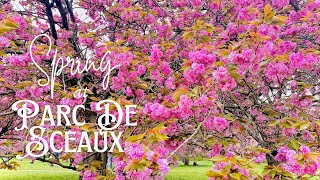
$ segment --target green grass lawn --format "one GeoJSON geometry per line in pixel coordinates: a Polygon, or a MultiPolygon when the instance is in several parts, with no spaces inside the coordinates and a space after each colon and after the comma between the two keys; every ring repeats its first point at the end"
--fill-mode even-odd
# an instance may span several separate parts
{"type": "MultiPolygon", "coordinates": [[[[17,171],[7,170],[0,170],[0,180],[21,180],[19,179],[28,180],[78,180],[79,176],[77,172],[70,170],[64,169],[60,167],[55,165],[51,166],[47,163],[36,161],[31,165],[30,160],[22,160],[24,161],[14,160],[20,163],[21,167],[17,171]]],[[[166,180],[197,180],[208,179],[206,172],[212,167],[212,162],[208,161],[198,161],[199,166],[185,166],[181,164],[175,167],[174,166],[170,167],[170,173],[167,175],[166,180]]]]}
{"type": "MultiPolygon", "coordinates": [[[[199,166],[186,166],[182,165],[182,163],[175,167],[170,167],[170,171],[166,178],[166,180],[207,180],[208,178],[208,176],[206,176],[207,171],[211,169],[213,164],[211,161],[198,161],[199,166]]],[[[257,171],[261,174],[265,165],[266,164],[262,164],[258,166],[257,167],[257,171]]]]}
{"type": "Polygon", "coordinates": [[[17,162],[21,165],[16,171],[12,170],[6,170],[0,169],[0,180],[78,180],[79,178],[78,172],[77,172],[70,170],[65,169],[55,165],[51,166],[47,163],[36,161],[32,164],[31,165],[30,160],[22,160],[24,161],[14,160],[17,162]]]}
{"type": "MultiPolygon", "coordinates": [[[[20,163],[21,167],[17,171],[9,170],[4,170],[0,169],[0,180],[78,180],[79,176],[78,172],[66,169],[60,167],[55,165],[51,166],[47,163],[36,161],[32,165],[30,160],[22,160],[24,161],[14,160],[20,163]]],[[[198,161],[199,166],[185,166],[181,163],[177,166],[171,166],[170,171],[165,180],[207,180],[206,172],[211,169],[212,165],[212,161],[198,161]]],[[[261,173],[265,164],[260,164],[262,165],[257,166],[257,171],[261,173]]],[[[314,177],[309,180],[319,180],[319,177],[314,177]]]]}
{"type": "Polygon", "coordinates": [[[185,166],[181,164],[180,165],[175,167],[173,166],[170,167],[170,171],[166,178],[166,180],[206,180],[209,178],[206,176],[206,172],[211,169],[212,165],[212,162],[208,161],[198,161],[199,166],[185,166]]]}

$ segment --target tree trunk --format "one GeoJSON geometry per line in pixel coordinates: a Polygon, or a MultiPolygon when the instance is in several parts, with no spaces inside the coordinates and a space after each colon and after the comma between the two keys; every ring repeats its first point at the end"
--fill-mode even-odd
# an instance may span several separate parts
{"type": "Polygon", "coordinates": [[[101,159],[102,163],[101,168],[101,173],[99,173],[103,176],[106,176],[107,165],[108,159],[108,152],[103,152],[105,153],[101,153],[101,159]]]}
{"type": "Polygon", "coordinates": [[[185,166],[189,166],[189,157],[184,157],[182,158],[182,162],[183,162],[185,166]]]}

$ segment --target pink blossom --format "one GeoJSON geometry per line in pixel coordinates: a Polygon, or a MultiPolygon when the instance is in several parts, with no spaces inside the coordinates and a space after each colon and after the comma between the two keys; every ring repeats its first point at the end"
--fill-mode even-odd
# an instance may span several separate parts
{"type": "Polygon", "coordinates": [[[67,105],[71,107],[72,108],[73,108],[78,105],[82,103],[82,99],[78,98],[80,99],[72,99],[66,98],[62,98],[60,102],[61,105],[67,105]]]}
{"type": "Polygon", "coordinates": [[[223,91],[230,91],[237,86],[237,85],[234,79],[230,76],[228,71],[227,68],[223,67],[221,67],[213,73],[213,77],[217,83],[217,86],[215,86],[223,91]]]}
{"type": "Polygon", "coordinates": [[[133,97],[134,95],[134,94],[131,88],[129,87],[127,87],[125,91],[126,95],[129,97],[133,97]]]}
{"type": "Polygon", "coordinates": [[[263,50],[266,54],[267,55],[274,55],[275,54],[277,49],[276,48],[275,44],[270,41],[269,41],[264,45],[263,50]]]}
{"type": "Polygon", "coordinates": [[[10,46],[10,42],[9,39],[3,36],[0,36],[0,47],[9,47],[10,46]]]}
{"type": "Polygon", "coordinates": [[[143,75],[146,71],[146,67],[142,65],[140,65],[139,64],[138,69],[137,71],[139,75],[143,75]]]}
{"type": "Polygon", "coordinates": [[[228,122],[225,118],[219,117],[211,117],[207,120],[206,120],[205,124],[206,128],[210,129],[211,130],[223,131],[225,129],[229,126],[228,122]]]}
{"type": "Polygon", "coordinates": [[[219,162],[215,164],[216,165],[212,167],[213,172],[214,171],[224,169],[224,167],[229,163],[225,162],[219,162]]]}
{"type": "Polygon", "coordinates": [[[220,154],[222,150],[223,146],[221,144],[215,143],[217,144],[214,144],[211,151],[210,152],[210,156],[212,157],[220,154]]]}
{"type": "Polygon", "coordinates": [[[289,4],[289,0],[272,0],[272,5],[275,7],[280,9],[281,8],[288,5],[289,4]]]}
{"type": "Polygon", "coordinates": [[[309,131],[306,130],[302,132],[302,135],[304,136],[302,136],[304,140],[308,141],[312,141],[314,138],[309,131]]]}
{"type": "Polygon", "coordinates": [[[150,60],[149,60],[151,64],[155,65],[159,63],[161,58],[163,54],[161,50],[162,49],[159,49],[158,45],[153,45],[152,48],[151,57],[150,55],[150,60]]]}
{"type": "Polygon", "coordinates": [[[255,57],[252,51],[253,50],[251,50],[247,48],[246,48],[240,53],[231,53],[229,57],[231,60],[233,62],[237,64],[244,65],[248,65],[254,61],[255,59],[255,57]]]}
{"type": "Polygon", "coordinates": [[[27,22],[22,18],[24,17],[19,16],[15,15],[17,16],[13,16],[12,19],[13,20],[18,24],[19,28],[19,30],[23,30],[27,28],[28,26],[27,22]]]}
{"type": "Polygon", "coordinates": [[[192,107],[193,103],[192,99],[189,99],[186,95],[182,95],[180,96],[179,105],[179,110],[183,119],[186,119],[193,115],[192,107]]]}
{"type": "Polygon", "coordinates": [[[155,153],[152,151],[150,151],[146,153],[147,160],[152,161],[154,157],[155,153]]]}
{"type": "Polygon", "coordinates": [[[172,90],[176,88],[176,87],[174,83],[174,78],[170,77],[165,81],[165,84],[166,88],[171,89],[172,89],[172,90]]]}
{"type": "Polygon", "coordinates": [[[203,75],[205,72],[205,68],[204,64],[193,63],[191,66],[191,69],[188,70],[184,72],[184,76],[183,74],[185,81],[189,84],[193,84],[199,82],[203,76],[203,75]]]}
{"type": "Polygon", "coordinates": [[[80,164],[85,156],[85,153],[79,154],[80,153],[75,153],[74,156],[75,157],[73,162],[74,164],[75,165],[80,164]]]}
{"type": "Polygon", "coordinates": [[[318,172],[317,171],[319,168],[315,162],[311,162],[313,163],[305,163],[305,165],[303,169],[303,174],[307,174],[314,175],[318,172]]]}
{"type": "Polygon", "coordinates": [[[44,89],[40,87],[36,86],[30,86],[32,87],[28,87],[27,89],[33,97],[38,97],[42,96],[42,95],[44,91],[44,89]]]}
{"type": "Polygon", "coordinates": [[[282,147],[278,149],[278,152],[276,156],[275,157],[276,160],[280,162],[292,162],[293,160],[293,156],[297,153],[293,150],[291,150],[287,147],[282,147]]]}
{"type": "Polygon", "coordinates": [[[300,175],[304,174],[303,173],[302,166],[299,164],[295,162],[295,163],[286,164],[282,164],[281,167],[286,170],[293,173],[300,175]]]}
{"type": "Polygon", "coordinates": [[[244,176],[249,177],[250,175],[249,170],[241,168],[242,167],[238,167],[239,172],[244,176]]]}
{"type": "Polygon", "coordinates": [[[105,111],[103,109],[99,111],[97,110],[96,106],[97,102],[92,102],[90,105],[90,109],[93,111],[99,113],[97,114],[101,114],[105,111]]]}
{"type": "Polygon", "coordinates": [[[211,102],[208,97],[209,96],[203,95],[197,99],[194,104],[197,106],[202,106],[206,107],[208,104],[212,104],[212,100],[211,102]]]}
{"type": "Polygon", "coordinates": [[[154,23],[156,19],[152,14],[149,14],[149,15],[145,17],[145,21],[150,24],[154,23]]]}
{"type": "Polygon", "coordinates": [[[29,94],[28,91],[16,91],[16,94],[15,94],[18,99],[26,99],[29,94]]]}
{"type": "Polygon", "coordinates": [[[125,149],[125,154],[131,159],[138,159],[140,160],[144,154],[145,153],[142,145],[137,143],[133,144],[127,143],[125,145],[124,151],[125,149]]]}
{"type": "Polygon", "coordinates": [[[312,68],[319,60],[319,58],[317,56],[313,55],[308,55],[306,56],[300,52],[296,53],[294,53],[290,54],[290,58],[289,56],[290,62],[290,67],[293,69],[298,69],[307,70],[312,68]]]}
{"type": "Polygon", "coordinates": [[[309,148],[309,147],[302,145],[302,147],[301,145],[299,150],[304,154],[309,154],[311,152],[309,148]]]}
{"type": "Polygon", "coordinates": [[[126,8],[130,7],[130,1],[124,0],[120,0],[119,2],[121,6],[126,7],[126,8]]]}
{"type": "Polygon", "coordinates": [[[293,128],[285,128],[282,130],[282,134],[286,136],[291,137],[297,133],[297,130],[293,128]]]}
{"type": "Polygon", "coordinates": [[[259,33],[263,35],[269,36],[272,40],[276,40],[274,39],[278,38],[280,31],[280,30],[279,26],[273,25],[272,25],[263,24],[259,26],[259,33]]]}
{"type": "Polygon", "coordinates": [[[288,75],[288,68],[286,64],[282,63],[283,62],[277,63],[272,62],[268,64],[264,71],[265,74],[268,79],[268,80],[272,81],[276,83],[282,82],[288,75]]]}
{"type": "Polygon", "coordinates": [[[279,45],[279,48],[277,53],[280,54],[281,54],[294,51],[296,48],[296,43],[289,41],[283,41],[285,42],[281,42],[279,45]]]}
{"type": "Polygon", "coordinates": [[[196,7],[200,6],[203,2],[203,0],[190,0],[190,1],[192,5],[192,6],[196,7]]]}
{"type": "Polygon", "coordinates": [[[137,98],[142,99],[144,96],[144,91],[141,89],[137,89],[135,92],[135,93],[137,97],[137,98]]]}
{"type": "Polygon", "coordinates": [[[95,180],[96,179],[98,174],[95,172],[90,171],[92,170],[87,170],[82,173],[79,174],[83,176],[81,177],[85,180],[95,180]]]}
{"type": "Polygon", "coordinates": [[[29,58],[24,55],[13,55],[15,56],[10,56],[5,59],[5,61],[9,62],[12,66],[22,67],[26,67],[30,61],[30,58],[29,58]]]}
{"type": "Polygon", "coordinates": [[[167,120],[167,119],[170,115],[170,114],[167,108],[164,106],[158,103],[153,103],[155,104],[149,103],[145,105],[145,107],[143,111],[145,112],[143,113],[150,115],[151,119],[163,121],[163,120],[167,120]]]}
{"type": "Polygon", "coordinates": [[[216,55],[214,54],[208,54],[203,50],[199,51],[197,51],[189,52],[189,58],[192,62],[199,63],[207,64],[211,64],[216,61],[216,55]]]}
{"type": "Polygon", "coordinates": [[[159,68],[165,76],[166,76],[170,75],[172,71],[168,63],[167,62],[163,62],[159,67],[159,68]]]}
{"type": "Polygon", "coordinates": [[[161,171],[161,174],[167,174],[168,173],[170,169],[168,165],[168,163],[166,159],[159,159],[158,158],[157,163],[159,166],[159,171],[161,171]]]}
{"type": "Polygon", "coordinates": [[[292,104],[293,104],[300,107],[310,107],[312,104],[312,99],[308,98],[299,98],[297,94],[293,94],[291,97],[291,100],[292,104]]]}
{"type": "Polygon", "coordinates": [[[116,76],[112,78],[112,83],[111,87],[112,89],[118,91],[116,90],[120,90],[124,88],[125,82],[124,77],[118,76],[117,78],[116,76]]]}
{"type": "Polygon", "coordinates": [[[260,153],[257,157],[256,155],[255,162],[259,164],[263,162],[266,158],[266,154],[264,153],[260,153]]]}

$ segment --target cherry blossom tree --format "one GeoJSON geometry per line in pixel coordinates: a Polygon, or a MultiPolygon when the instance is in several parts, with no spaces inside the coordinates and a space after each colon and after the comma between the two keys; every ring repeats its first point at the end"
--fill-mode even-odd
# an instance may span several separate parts
{"type": "MultiPolygon", "coordinates": [[[[44,0],[34,1],[28,0],[12,1],[0,0],[0,97],[0,150],[12,154],[23,154],[25,145],[30,139],[27,131],[15,131],[14,128],[21,125],[21,118],[10,108],[15,101],[29,99],[38,103],[41,110],[46,106],[67,105],[71,107],[81,104],[85,105],[85,109],[78,112],[78,118],[84,119],[87,125],[79,127],[75,126],[65,127],[47,126],[46,138],[55,131],[91,132],[90,138],[94,138],[92,131],[99,129],[96,125],[97,118],[104,112],[96,108],[97,101],[112,99],[122,105],[137,104],[137,113],[131,118],[138,125],[134,127],[122,126],[116,130],[125,132],[121,141],[125,152],[113,152],[115,171],[111,172],[105,168],[109,153],[92,152],[60,153],[58,160],[37,158],[37,160],[49,162],[78,171],[83,179],[163,179],[169,171],[169,163],[174,163],[186,154],[200,155],[213,160],[213,168],[206,174],[213,179],[286,179],[303,178],[317,175],[317,171],[320,167],[319,141],[320,135],[319,81],[320,73],[320,37],[319,32],[320,0],[314,0],[148,0],[78,0],[44,0]],[[84,63],[89,59],[99,65],[107,51],[112,66],[122,65],[111,72],[109,87],[105,90],[102,85],[105,74],[92,69],[82,73],[70,74],[71,66],[66,67],[55,80],[52,99],[50,86],[39,86],[38,80],[45,81],[46,77],[35,65],[31,56],[31,50],[35,62],[51,75],[53,57],[71,57],[84,63]],[[48,53],[50,41],[46,37],[36,38],[34,45],[30,47],[32,40],[40,34],[48,34],[53,44],[52,50],[48,53]],[[76,98],[72,95],[79,89],[86,89],[87,97],[76,98]],[[255,167],[263,162],[267,163],[262,173],[257,172],[255,167]],[[71,165],[65,165],[64,161],[69,161],[71,165]]],[[[15,169],[18,164],[3,160],[0,168],[15,169]]],[[[41,122],[41,114],[30,120],[30,126],[41,122]]],[[[56,145],[61,147],[65,146],[65,140],[57,135],[56,145]]],[[[80,142],[78,137],[74,145],[80,142]]]]}

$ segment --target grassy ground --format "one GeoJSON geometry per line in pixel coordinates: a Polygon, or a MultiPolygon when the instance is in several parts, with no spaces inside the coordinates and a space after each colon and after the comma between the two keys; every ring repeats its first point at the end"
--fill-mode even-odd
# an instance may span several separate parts
{"type": "MultiPolygon", "coordinates": [[[[207,171],[211,169],[213,164],[211,161],[198,161],[199,166],[185,166],[181,164],[178,165],[180,166],[172,167],[170,168],[170,172],[166,178],[166,180],[207,180],[208,178],[208,176],[206,176],[207,171]]],[[[258,166],[257,166],[256,170],[261,174],[265,165],[266,164],[262,164],[258,166]]]]}
{"type": "Polygon", "coordinates": [[[16,161],[22,166],[16,171],[8,170],[4,170],[0,169],[0,180],[77,180],[79,179],[78,174],[77,172],[70,170],[65,169],[58,166],[51,166],[47,163],[45,163],[37,161],[32,164],[31,165],[30,160],[22,160],[24,161],[14,160],[16,161]]]}
{"type": "Polygon", "coordinates": [[[167,175],[166,180],[206,180],[209,178],[206,176],[206,172],[211,169],[212,165],[212,162],[208,161],[201,161],[197,162],[200,165],[198,166],[185,166],[181,164],[178,166],[174,167],[170,167],[170,173],[167,175]]]}
{"type": "MultiPolygon", "coordinates": [[[[78,180],[78,173],[74,171],[70,170],[64,169],[58,166],[51,166],[47,163],[44,163],[37,161],[32,164],[31,165],[30,160],[26,160],[20,161],[16,160],[21,166],[17,171],[5,170],[0,170],[0,180],[78,180]]],[[[210,161],[198,161],[199,166],[194,167],[192,166],[184,166],[180,164],[179,166],[173,167],[170,168],[170,172],[166,178],[166,180],[204,180],[209,178],[205,175],[207,171],[211,168],[212,164],[210,161]]]]}
{"type": "MultiPolygon", "coordinates": [[[[5,170],[0,170],[0,180],[78,180],[79,176],[77,172],[70,170],[64,169],[58,166],[51,166],[47,163],[44,163],[37,161],[32,164],[31,165],[30,160],[26,160],[20,161],[14,160],[20,163],[21,167],[17,171],[5,170]]],[[[165,180],[207,180],[206,172],[212,168],[212,162],[208,161],[198,161],[199,166],[185,166],[180,163],[179,166],[175,166],[170,167],[170,172],[167,176],[165,180]]],[[[264,165],[262,164],[257,167],[258,172],[262,173],[264,165]]],[[[319,176],[318,177],[310,178],[310,180],[320,180],[319,176]]]]}

